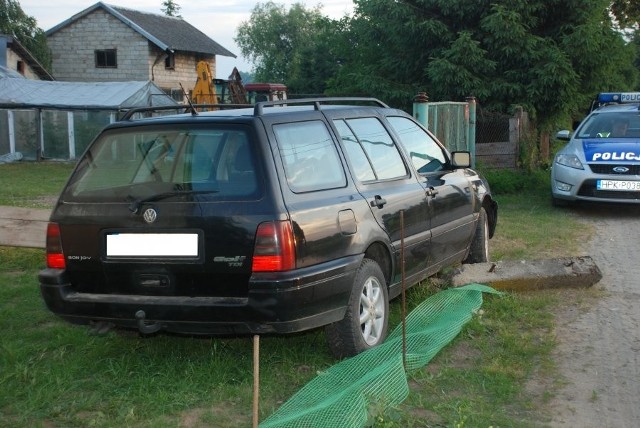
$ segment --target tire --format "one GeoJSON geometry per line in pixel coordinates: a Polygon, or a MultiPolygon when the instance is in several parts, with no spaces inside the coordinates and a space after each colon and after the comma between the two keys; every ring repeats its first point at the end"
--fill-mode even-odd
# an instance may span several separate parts
{"type": "Polygon", "coordinates": [[[365,258],[359,267],[354,281],[345,317],[340,321],[325,326],[325,333],[329,347],[333,355],[337,358],[353,356],[382,343],[387,336],[389,313],[388,291],[384,276],[379,266],[375,261],[365,258]]]}
{"type": "Polygon", "coordinates": [[[485,208],[480,208],[479,215],[474,236],[470,246],[469,253],[463,263],[467,264],[489,262],[489,230],[487,214],[485,208]]]}
{"type": "Polygon", "coordinates": [[[571,205],[571,201],[563,199],[552,197],[552,206],[561,208],[568,207],[571,205]]]}

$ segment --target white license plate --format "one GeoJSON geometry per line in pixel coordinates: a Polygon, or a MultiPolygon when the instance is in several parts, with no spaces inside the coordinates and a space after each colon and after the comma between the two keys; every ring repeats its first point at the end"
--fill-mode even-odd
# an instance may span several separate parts
{"type": "Polygon", "coordinates": [[[620,191],[640,191],[640,181],[633,181],[611,180],[597,180],[597,190],[620,191]]]}
{"type": "Polygon", "coordinates": [[[124,233],[120,234],[108,234],[106,237],[106,251],[107,257],[198,257],[198,234],[160,233],[124,233]]]}

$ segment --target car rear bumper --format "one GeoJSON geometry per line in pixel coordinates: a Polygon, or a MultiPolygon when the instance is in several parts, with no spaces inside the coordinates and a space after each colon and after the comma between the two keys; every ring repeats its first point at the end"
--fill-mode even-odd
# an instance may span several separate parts
{"type": "Polygon", "coordinates": [[[39,275],[41,293],[48,308],[55,314],[72,323],[108,322],[118,326],[139,329],[143,332],[162,331],[178,333],[215,335],[242,334],[292,333],[325,325],[343,319],[350,294],[356,270],[362,259],[362,255],[349,257],[329,263],[289,272],[262,274],[254,274],[251,279],[248,297],[202,297],[81,293],[74,290],[64,270],[52,269],[42,270],[39,275]]]}

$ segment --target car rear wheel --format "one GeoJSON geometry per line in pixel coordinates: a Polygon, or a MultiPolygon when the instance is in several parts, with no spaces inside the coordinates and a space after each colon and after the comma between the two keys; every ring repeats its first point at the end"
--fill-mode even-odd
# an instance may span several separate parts
{"type": "Polygon", "coordinates": [[[329,325],[325,329],[328,345],[332,352],[337,358],[341,358],[355,355],[373,347],[383,342],[387,335],[389,312],[388,291],[382,271],[376,262],[370,259],[364,259],[361,264],[356,274],[347,310],[344,319],[329,325]]]}
{"type": "Polygon", "coordinates": [[[479,216],[474,237],[470,247],[469,254],[463,263],[480,263],[489,261],[489,231],[487,214],[484,208],[480,208],[479,216]]]}

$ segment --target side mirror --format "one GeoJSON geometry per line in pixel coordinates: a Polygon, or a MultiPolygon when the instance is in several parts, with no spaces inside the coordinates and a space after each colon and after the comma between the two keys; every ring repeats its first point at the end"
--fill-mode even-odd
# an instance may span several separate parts
{"type": "Polygon", "coordinates": [[[556,139],[565,141],[569,141],[571,136],[571,132],[568,130],[560,130],[556,135],[556,139]]]}
{"type": "Polygon", "coordinates": [[[471,156],[470,152],[466,151],[459,151],[457,152],[452,152],[452,165],[456,168],[467,168],[471,167],[471,156]]]}

